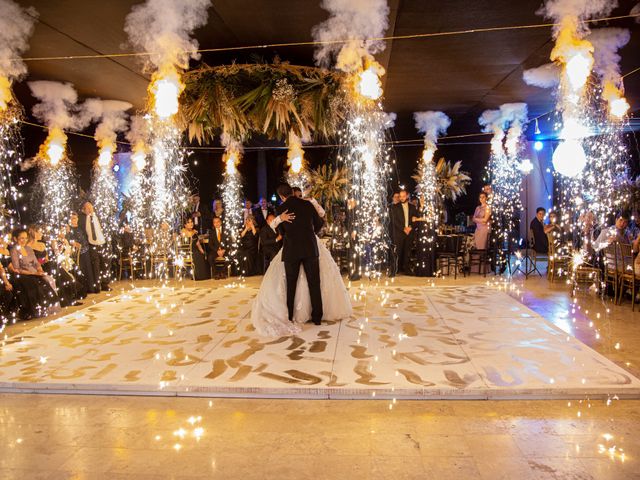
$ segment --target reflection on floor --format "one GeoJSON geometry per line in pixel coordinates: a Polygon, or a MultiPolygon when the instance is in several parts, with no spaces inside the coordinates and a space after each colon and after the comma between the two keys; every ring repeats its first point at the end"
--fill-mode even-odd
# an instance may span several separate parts
{"type": "Polygon", "coordinates": [[[226,396],[262,396],[318,398],[570,398],[598,395],[639,396],[639,380],[504,292],[485,284],[459,284],[454,286],[398,285],[350,289],[354,300],[354,318],[317,327],[308,324],[299,336],[274,339],[259,338],[250,323],[249,315],[256,282],[241,287],[199,286],[164,288],[150,286],[136,289],[14,335],[9,334],[0,350],[0,387],[9,391],[57,391],[226,396]]]}

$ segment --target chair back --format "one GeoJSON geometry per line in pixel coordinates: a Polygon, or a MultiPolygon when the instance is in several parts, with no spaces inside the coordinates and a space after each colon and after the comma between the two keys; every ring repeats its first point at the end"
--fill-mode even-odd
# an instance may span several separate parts
{"type": "Polygon", "coordinates": [[[630,244],[618,243],[619,253],[619,263],[620,269],[624,275],[634,275],[634,260],[632,251],[632,247],[630,244]]]}
{"type": "Polygon", "coordinates": [[[535,237],[532,229],[530,228],[529,227],[528,231],[527,248],[534,248],[535,244],[535,237]]]}
{"type": "Polygon", "coordinates": [[[607,245],[604,250],[604,259],[605,271],[609,274],[614,275],[622,271],[622,267],[619,258],[619,248],[617,242],[614,242],[607,245]]]}

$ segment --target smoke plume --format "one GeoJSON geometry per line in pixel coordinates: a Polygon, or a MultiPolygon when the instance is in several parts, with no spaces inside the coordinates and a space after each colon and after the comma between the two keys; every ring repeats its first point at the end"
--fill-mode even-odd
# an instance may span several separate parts
{"type": "MultiPolygon", "coordinates": [[[[542,15],[554,21],[559,24],[553,27],[554,38],[557,38],[564,26],[563,21],[567,19],[573,19],[577,21],[585,20],[594,18],[598,16],[607,15],[618,5],[618,0],[547,0],[543,6],[537,12],[538,15],[542,15]]],[[[577,29],[578,33],[584,33],[588,32],[588,27],[584,24],[578,22],[577,29]]]]}
{"type": "Polygon", "coordinates": [[[542,88],[553,88],[559,85],[560,81],[561,69],[556,63],[548,63],[539,67],[528,69],[523,72],[523,79],[526,84],[542,88]]]}
{"type": "Polygon", "coordinates": [[[514,156],[517,152],[517,145],[523,131],[523,127],[527,120],[527,105],[524,103],[508,103],[501,106],[499,110],[486,110],[479,119],[479,124],[483,127],[483,131],[493,133],[493,137],[491,141],[491,145],[493,153],[499,156],[505,153],[505,148],[509,155],[514,156]],[[505,137],[506,132],[506,145],[504,142],[505,137]]]}
{"type": "Polygon", "coordinates": [[[621,56],[617,52],[630,41],[630,34],[629,30],[621,28],[603,28],[592,31],[588,38],[594,47],[594,69],[599,76],[605,81],[611,82],[617,85],[620,81],[621,74],[620,69],[621,56]]]}
{"type": "Polygon", "coordinates": [[[81,129],[88,125],[89,119],[83,115],[74,115],[77,108],[77,102],[78,98],[77,93],[74,88],[70,83],[63,83],[51,81],[34,81],[28,83],[33,96],[39,100],[40,102],[34,106],[32,111],[35,117],[44,122],[48,127],[64,129],[81,129]]]}
{"type": "Polygon", "coordinates": [[[28,48],[28,39],[32,34],[37,13],[33,8],[24,9],[11,0],[0,0],[0,75],[12,80],[18,79],[24,75],[27,70],[23,61],[19,58],[28,48]]]}
{"type": "Polygon", "coordinates": [[[314,55],[317,64],[324,67],[331,66],[335,57],[337,69],[347,72],[353,72],[359,70],[362,66],[362,59],[371,57],[385,48],[384,41],[367,39],[382,37],[388,26],[389,7],[386,0],[322,0],[321,7],[329,12],[330,17],[326,20],[313,28],[312,33],[314,40],[320,42],[335,42],[348,39],[348,43],[327,43],[319,46],[314,55]]]}
{"type": "Polygon", "coordinates": [[[93,98],[85,101],[83,105],[83,116],[87,117],[94,122],[98,122],[95,133],[95,138],[99,143],[103,142],[111,144],[115,143],[117,132],[122,132],[126,130],[128,117],[126,111],[133,107],[127,102],[112,100],[104,100],[93,98]]]}
{"type": "Polygon", "coordinates": [[[451,120],[444,112],[438,111],[425,111],[421,112],[414,112],[415,126],[419,132],[424,134],[425,147],[435,147],[438,137],[445,134],[448,128],[451,124],[451,120]]]}
{"type": "Polygon", "coordinates": [[[133,145],[140,143],[144,143],[148,137],[148,123],[142,116],[138,115],[133,115],[130,119],[129,129],[126,135],[127,140],[133,145]]]}
{"type": "Polygon", "coordinates": [[[125,30],[129,37],[129,41],[136,49],[153,53],[148,57],[150,63],[156,70],[171,65],[186,69],[190,59],[197,59],[201,56],[193,50],[198,49],[198,42],[190,36],[196,28],[206,25],[207,21],[207,10],[211,4],[210,0],[147,0],[144,4],[135,5],[127,16],[125,22],[125,30]]]}
{"type": "Polygon", "coordinates": [[[397,119],[397,114],[394,112],[383,112],[384,116],[383,120],[385,129],[390,129],[395,127],[395,123],[397,119]]]}

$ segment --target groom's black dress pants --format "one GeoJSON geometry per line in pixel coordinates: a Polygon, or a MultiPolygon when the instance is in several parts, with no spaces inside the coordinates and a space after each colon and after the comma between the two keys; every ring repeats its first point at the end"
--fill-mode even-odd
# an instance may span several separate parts
{"type": "Polygon", "coordinates": [[[294,306],[297,282],[300,269],[300,263],[303,266],[307,280],[309,290],[312,309],[312,320],[316,323],[321,321],[323,314],[323,310],[320,283],[319,264],[319,257],[307,257],[293,261],[284,261],[285,267],[287,286],[287,303],[289,320],[293,321],[294,315],[294,306]]]}

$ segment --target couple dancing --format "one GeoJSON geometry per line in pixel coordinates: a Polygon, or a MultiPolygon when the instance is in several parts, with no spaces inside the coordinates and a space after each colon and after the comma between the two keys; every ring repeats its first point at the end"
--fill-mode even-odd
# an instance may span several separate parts
{"type": "Polygon", "coordinates": [[[283,247],[273,259],[263,278],[261,286],[252,308],[251,319],[254,326],[260,335],[270,337],[279,337],[297,334],[302,331],[302,325],[310,320],[316,325],[320,325],[322,320],[341,320],[352,315],[352,307],[341,274],[330,253],[316,235],[323,225],[324,210],[315,201],[296,197],[288,184],[280,184],[277,189],[278,195],[283,203],[277,209],[278,216],[271,222],[270,227],[277,231],[283,237],[283,247]]]}

